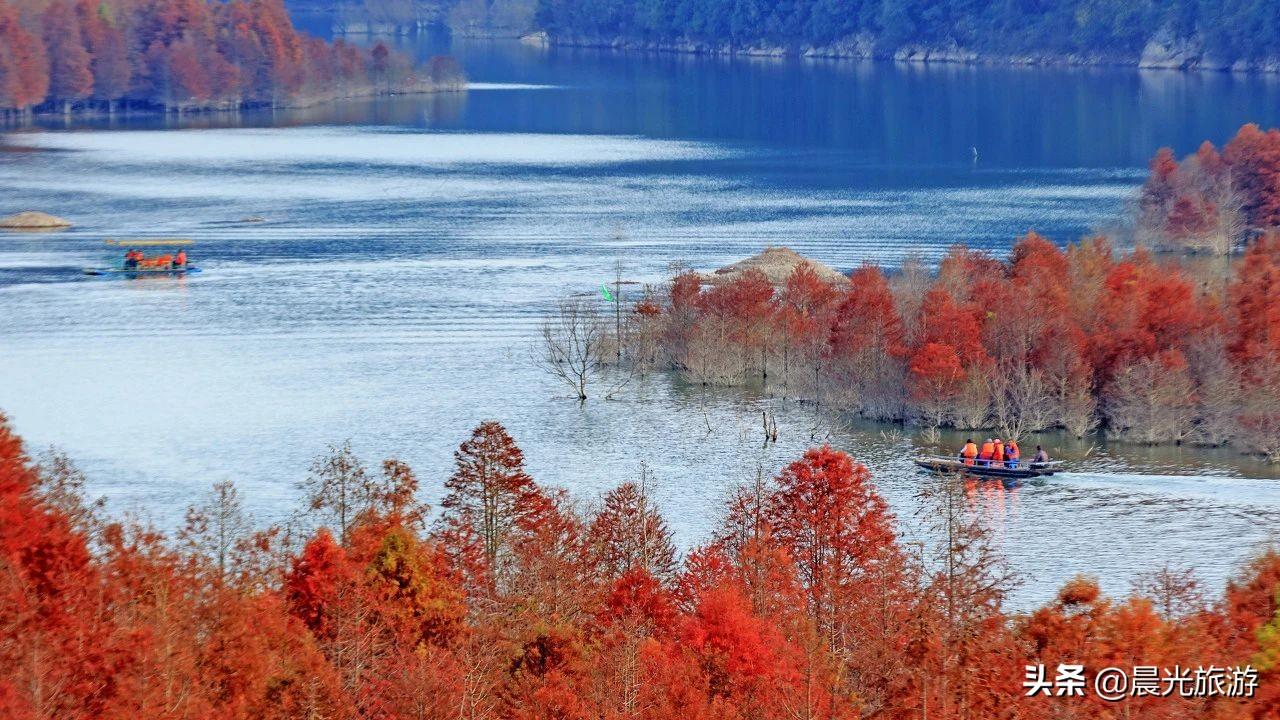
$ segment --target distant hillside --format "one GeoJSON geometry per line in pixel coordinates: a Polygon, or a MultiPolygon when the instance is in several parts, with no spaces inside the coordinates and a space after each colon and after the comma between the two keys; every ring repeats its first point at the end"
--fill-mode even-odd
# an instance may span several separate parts
{"type": "Polygon", "coordinates": [[[984,61],[1027,63],[1127,64],[1162,67],[1280,71],[1280,0],[1011,0],[1007,2],[976,2],[972,0],[609,0],[539,0],[535,21],[553,43],[596,44],[703,52],[743,52],[752,54],[868,57],[965,62],[984,61]]]}

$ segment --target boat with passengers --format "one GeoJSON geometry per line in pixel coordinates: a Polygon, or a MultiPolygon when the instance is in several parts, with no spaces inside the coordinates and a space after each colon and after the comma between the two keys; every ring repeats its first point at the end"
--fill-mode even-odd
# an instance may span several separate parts
{"type": "Polygon", "coordinates": [[[928,471],[940,474],[955,474],[980,478],[1001,479],[1025,479],[1052,475],[1060,469],[1060,461],[1033,462],[1008,468],[1003,462],[997,463],[980,460],[974,461],[967,461],[963,459],[935,456],[915,458],[915,464],[928,471]]]}
{"type": "Polygon", "coordinates": [[[187,253],[187,247],[192,245],[194,241],[183,239],[149,239],[145,240],[107,240],[105,244],[118,248],[126,248],[123,257],[116,265],[84,268],[84,274],[94,276],[120,275],[130,277],[162,275],[177,276],[200,272],[200,268],[192,264],[187,253]],[[141,248],[162,248],[157,254],[149,255],[141,248]]]}

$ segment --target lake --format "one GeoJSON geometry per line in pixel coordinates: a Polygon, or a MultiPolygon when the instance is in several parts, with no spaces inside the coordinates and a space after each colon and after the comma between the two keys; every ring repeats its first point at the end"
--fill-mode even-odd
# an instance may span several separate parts
{"type": "MultiPolygon", "coordinates": [[[[0,235],[0,405],[35,452],[54,444],[74,457],[115,512],[136,510],[167,527],[215,481],[234,479],[260,522],[288,515],[312,457],[346,438],[369,464],[396,455],[418,470],[426,500],[437,501],[457,444],[484,418],[500,419],[520,443],[536,480],[569,488],[586,506],[648,465],[657,480],[656,496],[683,549],[705,541],[731,486],[777,470],[813,443],[827,441],[867,463],[911,540],[920,537],[912,456],[921,446],[909,435],[815,415],[806,407],[733,391],[709,393],[704,424],[701,393],[663,374],[635,382],[611,401],[594,398],[581,407],[528,362],[537,320],[567,294],[594,292],[620,262],[626,279],[660,283],[674,262],[709,270],[778,243],[846,271],[865,261],[894,265],[913,255],[933,262],[955,242],[1002,253],[1031,227],[1063,243],[1111,222],[1131,199],[1158,145],[1189,153],[1206,137],[1222,142],[1244,121],[1280,125],[1280,78],[1226,75],[721,59],[534,48],[511,42],[457,42],[452,46],[474,83],[467,94],[362,101],[300,110],[173,118],[42,120],[43,128],[6,133],[0,159],[0,212],[39,209],[73,219],[70,232],[0,235]],[[85,278],[79,269],[117,259],[104,238],[176,237],[198,240],[191,256],[205,271],[184,280],[85,278]],[[764,406],[778,416],[779,443],[762,449],[758,424],[764,406]]],[[[1011,599],[1021,609],[1043,602],[1077,572],[1097,575],[1108,592],[1123,594],[1136,574],[1166,564],[1195,567],[1212,591],[1280,528],[1280,472],[1229,452],[1079,444],[1047,436],[1057,455],[1075,461],[1071,472],[1021,487],[973,486],[970,495],[1024,582],[1011,599]]],[[[406,46],[423,57],[438,50],[434,40],[406,46]]]]}

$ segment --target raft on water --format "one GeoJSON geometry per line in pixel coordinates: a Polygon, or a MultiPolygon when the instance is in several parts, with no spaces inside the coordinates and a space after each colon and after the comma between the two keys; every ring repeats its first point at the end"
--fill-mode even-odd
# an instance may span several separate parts
{"type": "MultiPolygon", "coordinates": [[[[138,258],[135,263],[121,262],[105,267],[91,267],[82,269],[84,274],[93,276],[116,275],[130,277],[168,275],[182,275],[200,272],[200,268],[186,262],[175,264],[173,255],[167,254],[152,258],[138,258]]],[[[104,243],[110,246],[135,248],[140,247],[163,247],[167,246],[184,247],[193,244],[193,240],[180,238],[153,238],[128,240],[108,239],[104,243]]],[[[185,257],[185,249],[179,253],[185,257]]]]}
{"type": "Polygon", "coordinates": [[[200,267],[188,265],[179,267],[133,268],[115,267],[83,268],[83,274],[92,276],[111,275],[139,276],[144,275],[178,275],[196,273],[201,271],[200,267]]]}
{"type": "Polygon", "coordinates": [[[959,474],[981,478],[1004,479],[1024,479],[1052,475],[1059,469],[1060,461],[1054,461],[1039,463],[1020,464],[1015,468],[991,465],[981,465],[981,461],[975,461],[971,466],[958,459],[943,457],[923,457],[914,460],[915,464],[928,471],[941,474],[959,474]]]}

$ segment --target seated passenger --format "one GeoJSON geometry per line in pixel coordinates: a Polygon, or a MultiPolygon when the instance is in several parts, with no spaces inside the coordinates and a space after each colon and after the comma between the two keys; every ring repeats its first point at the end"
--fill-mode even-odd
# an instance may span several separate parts
{"type": "Polygon", "coordinates": [[[1012,469],[1018,468],[1020,457],[1020,450],[1016,441],[1010,440],[1005,446],[1005,456],[1006,466],[1012,469]]]}
{"type": "Polygon", "coordinates": [[[978,466],[989,467],[994,454],[994,444],[992,439],[986,439],[983,444],[980,452],[978,456],[978,466]]]}
{"type": "Polygon", "coordinates": [[[960,452],[960,457],[962,458],[964,465],[970,466],[974,465],[975,458],[979,455],[977,446],[972,439],[968,439],[960,452]]]}

